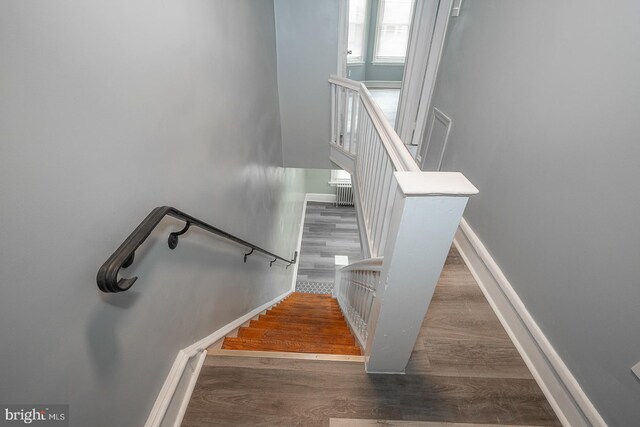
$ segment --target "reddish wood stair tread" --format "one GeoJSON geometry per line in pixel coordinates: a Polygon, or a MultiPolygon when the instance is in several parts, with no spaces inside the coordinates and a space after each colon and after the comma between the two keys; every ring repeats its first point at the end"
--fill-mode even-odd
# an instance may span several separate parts
{"type": "Polygon", "coordinates": [[[342,312],[338,308],[332,307],[305,306],[295,305],[288,306],[277,306],[267,311],[270,312],[307,312],[316,314],[321,315],[338,315],[342,316],[342,312]]]}
{"type": "Polygon", "coordinates": [[[274,314],[267,313],[266,315],[260,315],[258,320],[269,320],[282,322],[287,323],[310,324],[315,325],[338,326],[342,325],[346,325],[345,319],[337,319],[316,317],[298,316],[294,315],[274,314]]]}
{"type": "Polygon", "coordinates": [[[345,321],[344,317],[340,314],[341,315],[326,313],[314,313],[306,311],[269,311],[262,316],[266,318],[281,318],[294,317],[303,319],[307,319],[316,321],[333,322],[343,322],[345,321]]]}
{"type": "Polygon", "coordinates": [[[334,311],[326,309],[322,310],[312,309],[306,309],[302,308],[295,307],[297,308],[275,308],[267,311],[266,313],[278,314],[297,315],[301,315],[322,318],[343,318],[342,312],[338,311],[334,311]]]}
{"type": "Polygon", "coordinates": [[[268,340],[306,342],[322,342],[330,344],[346,345],[355,346],[355,340],[351,335],[325,334],[321,334],[297,331],[295,330],[269,329],[265,329],[254,327],[249,328],[240,328],[238,335],[239,338],[268,340]]]}
{"type": "Polygon", "coordinates": [[[348,355],[361,355],[359,347],[343,345],[318,343],[313,343],[290,341],[260,340],[227,337],[224,341],[223,349],[238,350],[271,351],[306,353],[337,354],[348,355]]]}
{"type": "Polygon", "coordinates": [[[350,335],[350,331],[346,325],[342,326],[329,326],[305,324],[284,323],[282,322],[265,320],[250,321],[250,327],[256,327],[266,329],[274,329],[305,332],[308,333],[314,333],[322,335],[326,335],[345,334],[350,335]]]}

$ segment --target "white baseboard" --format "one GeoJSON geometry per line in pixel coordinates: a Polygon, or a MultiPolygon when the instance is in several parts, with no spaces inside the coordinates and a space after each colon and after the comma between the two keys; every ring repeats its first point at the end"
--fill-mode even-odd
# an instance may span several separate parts
{"type": "Polygon", "coordinates": [[[335,203],[336,201],[336,195],[334,194],[312,193],[306,193],[305,202],[305,204],[310,201],[313,202],[326,202],[335,203]]]}
{"type": "Polygon", "coordinates": [[[160,426],[180,427],[199,376],[202,367],[207,355],[207,351],[199,351],[194,357],[190,358],[182,373],[180,382],[176,390],[171,398],[171,403],[166,411],[160,426]]]}
{"type": "Polygon", "coordinates": [[[537,324],[501,270],[467,222],[463,219],[454,239],[454,243],[472,274],[525,362],[564,426],[588,426],[607,427],[605,422],[537,324]]]}
{"type": "Polygon", "coordinates": [[[278,303],[293,291],[289,290],[283,294],[264,304],[214,332],[208,336],[186,348],[179,351],[177,356],[146,422],[144,427],[179,427],[182,421],[198,377],[199,373],[207,354],[206,349],[217,341],[223,338],[228,334],[263,311],[278,303]]]}

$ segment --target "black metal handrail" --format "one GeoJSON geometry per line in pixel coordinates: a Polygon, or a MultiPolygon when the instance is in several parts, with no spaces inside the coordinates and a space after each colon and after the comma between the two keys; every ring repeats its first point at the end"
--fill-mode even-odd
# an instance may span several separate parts
{"type": "Polygon", "coordinates": [[[127,238],[99,269],[97,276],[98,288],[104,292],[115,293],[128,290],[135,282],[138,277],[117,279],[120,269],[129,267],[133,262],[136,250],[148,237],[165,216],[170,216],[186,222],[183,229],[169,234],[168,243],[170,249],[177,247],[179,236],[185,233],[192,225],[235,242],[251,249],[244,257],[244,263],[250,255],[257,251],[274,258],[270,263],[270,267],[278,260],[284,261],[289,266],[296,263],[298,254],[296,250],[293,260],[285,259],[246,241],[221,230],[180,211],[170,206],[162,206],[154,209],[127,238]]]}

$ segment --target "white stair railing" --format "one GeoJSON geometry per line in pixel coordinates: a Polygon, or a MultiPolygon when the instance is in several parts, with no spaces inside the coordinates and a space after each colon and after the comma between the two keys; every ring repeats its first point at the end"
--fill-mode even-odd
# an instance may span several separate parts
{"type": "Polygon", "coordinates": [[[365,347],[368,334],[367,325],[368,325],[372,307],[378,288],[383,258],[370,258],[370,259],[359,261],[351,264],[341,269],[339,279],[340,283],[335,283],[337,299],[353,331],[361,346],[365,347]]]}
{"type": "Polygon", "coordinates": [[[343,150],[345,155],[358,159],[357,164],[348,171],[355,175],[360,184],[359,195],[366,236],[366,251],[369,256],[380,256],[386,241],[386,234],[389,224],[394,192],[396,183],[393,177],[394,172],[401,171],[420,172],[418,165],[405,147],[364,85],[350,80],[332,77],[330,81],[333,102],[331,144],[343,150]]]}
{"type": "Polygon", "coordinates": [[[348,322],[364,349],[367,372],[403,372],[411,354],[419,330],[469,197],[479,191],[461,174],[456,172],[422,172],[363,84],[332,76],[329,80],[331,88],[331,159],[351,174],[356,208],[366,260],[343,267],[337,275],[335,294],[348,322]]]}

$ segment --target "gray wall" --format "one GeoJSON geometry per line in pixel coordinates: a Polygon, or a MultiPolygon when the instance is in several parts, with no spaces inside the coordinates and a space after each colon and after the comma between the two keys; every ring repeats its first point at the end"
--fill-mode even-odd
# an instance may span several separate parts
{"type": "Polygon", "coordinates": [[[306,193],[327,194],[335,194],[336,189],[327,183],[331,180],[331,169],[305,169],[305,189],[306,193]]]}
{"type": "Polygon", "coordinates": [[[369,0],[369,15],[367,31],[366,54],[364,64],[352,64],[347,66],[347,77],[354,80],[361,81],[391,81],[398,82],[402,81],[404,72],[404,64],[377,64],[373,62],[374,57],[375,37],[377,19],[379,4],[379,0],[369,0]]]}
{"type": "Polygon", "coordinates": [[[366,63],[353,63],[347,65],[347,78],[358,81],[366,81],[366,63]]]}
{"type": "Polygon", "coordinates": [[[338,32],[338,0],[274,0],[277,32],[278,74],[284,165],[288,167],[313,168],[330,168],[329,155],[329,134],[330,96],[328,76],[337,72],[338,32]]]}
{"type": "Polygon", "coordinates": [[[283,170],[277,94],[274,13],[272,1],[233,0],[153,1],[8,0],[0,2],[0,282],[0,403],[70,403],[71,426],[142,426],[178,351],[289,289],[292,272],[279,265],[269,269],[267,258],[254,254],[245,265],[241,260],[244,249],[194,229],[184,236],[175,252],[167,249],[166,234],[182,225],[166,220],[138,252],[134,265],[124,273],[141,277],[129,293],[102,295],[94,285],[97,269],[154,206],[170,204],[269,249],[291,257],[296,242],[304,182],[302,172],[283,170]]]}
{"type": "Polygon", "coordinates": [[[454,119],[444,169],[462,171],[481,191],[471,199],[465,215],[513,285],[519,296],[601,414],[611,426],[636,426],[640,417],[640,383],[629,370],[640,358],[640,229],[637,222],[640,215],[640,144],[640,52],[638,48],[640,13],[638,2],[629,0],[613,3],[597,1],[534,2],[522,0],[489,0],[481,2],[464,2],[461,16],[452,20],[433,104],[454,119]]]}

